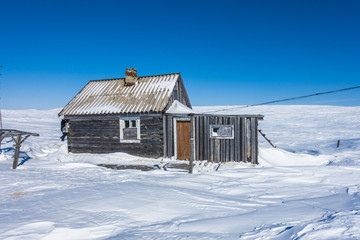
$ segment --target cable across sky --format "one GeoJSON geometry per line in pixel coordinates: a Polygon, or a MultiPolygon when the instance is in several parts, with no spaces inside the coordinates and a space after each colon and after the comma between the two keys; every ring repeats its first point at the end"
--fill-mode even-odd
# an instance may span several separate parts
{"type": "Polygon", "coordinates": [[[250,107],[257,106],[272,104],[282,102],[297,100],[311,97],[318,96],[322,95],[335,93],[340,92],[352,90],[360,88],[360,84],[359,86],[355,86],[347,88],[340,89],[323,92],[316,93],[300,96],[282,99],[265,102],[257,104],[248,105],[242,106],[237,106],[237,107],[215,110],[211,111],[207,111],[206,113],[219,112],[219,111],[230,110],[240,108],[246,108],[250,107]]]}

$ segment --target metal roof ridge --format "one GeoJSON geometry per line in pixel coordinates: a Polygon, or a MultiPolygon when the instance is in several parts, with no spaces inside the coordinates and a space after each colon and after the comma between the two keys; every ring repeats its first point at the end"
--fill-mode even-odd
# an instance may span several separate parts
{"type": "MultiPolygon", "coordinates": [[[[168,75],[174,75],[179,74],[179,75],[182,73],[178,72],[177,73],[173,73],[161,74],[154,75],[142,76],[138,76],[138,78],[154,77],[168,75]]],[[[120,80],[125,80],[125,78],[110,78],[108,79],[99,79],[91,80],[88,82],[99,81],[105,81],[120,80]]]]}

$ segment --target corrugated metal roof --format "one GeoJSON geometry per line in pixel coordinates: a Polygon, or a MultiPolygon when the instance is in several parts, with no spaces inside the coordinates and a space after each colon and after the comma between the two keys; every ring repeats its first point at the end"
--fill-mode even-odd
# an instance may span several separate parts
{"type": "Polygon", "coordinates": [[[163,111],[166,106],[173,91],[175,84],[181,73],[175,73],[173,74],[168,74],[151,76],[139,77],[134,85],[130,86],[125,86],[125,78],[98,80],[91,81],[67,104],[59,114],[59,116],[64,115],[78,115],[101,114],[130,113],[135,113],[157,111],[163,111]]]}

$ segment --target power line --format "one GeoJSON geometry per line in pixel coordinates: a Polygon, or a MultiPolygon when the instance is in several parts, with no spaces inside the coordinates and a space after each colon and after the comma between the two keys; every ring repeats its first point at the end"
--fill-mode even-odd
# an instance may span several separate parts
{"type": "Polygon", "coordinates": [[[223,111],[226,110],[230,110],[240,108],[245,108],[249,107],[265,105],[282,102],[296,100],[310,97],[322,95],[335,93],[339,92],[352,90],[355,89],[360,88],[360,86],[355,86],[353,87],[352,87],[341,89],[334,90],[325,92],[321,92],[307,95],[295,97],[288,98],[277,100],[270,101],[262,103],[249,105],[244,106],[240,106],[224,109],[226,108],[211,111],[207,111],[206,113],[223,111]]]}

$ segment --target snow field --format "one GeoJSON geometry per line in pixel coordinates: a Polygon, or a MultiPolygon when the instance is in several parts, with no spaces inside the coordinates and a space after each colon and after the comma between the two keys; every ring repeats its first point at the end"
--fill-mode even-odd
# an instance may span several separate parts
{"type": "MultiPolygon", "coordinates": [[[[195,174],[190,175],[182,171],[162,171],[114,170],[96,166],[96,163],[154,165],[162,160],[141,158],[121,153],[107,154],[67,154],[66,143],[60,141],[60,121],[57,117],[58,109],[45,111],[33,110],[3,110],[3,128],[13,128],[40,133],[40,137],[31,137],[22,145],[21,160],[25,162],[17,169],[12,171],[12,141],[5,139],[2,144],[3,151],[0,158],[0,239],[283,239],[360,239],[360,233],[360,122],[360,107],[300,106],[266,106],[246,109],[266,116],[259,126],[278,148],[273,150],[260,136],[259,166],[239,163],[222,164],[217,172],[214,164],[196,166],[195,174]],[[341,145],[338,150],[335,143],[341,138],[341,145]]],[[[195,111],[205,111],[210,108],[198,107],[195,111]]]]}

